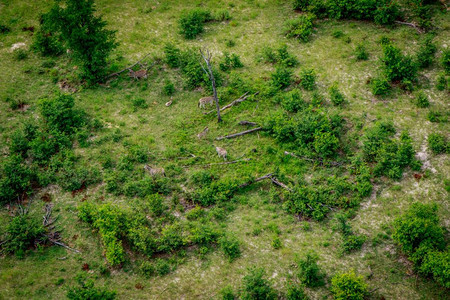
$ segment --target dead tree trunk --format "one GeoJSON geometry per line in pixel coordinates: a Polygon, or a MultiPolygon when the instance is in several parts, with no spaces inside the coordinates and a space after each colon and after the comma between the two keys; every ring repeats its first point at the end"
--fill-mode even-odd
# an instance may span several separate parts
{"type": "Polygon", "coordinates": [[[201,55],[205,62],[206,66],[206,68],[201,64],[202,67],[205,72],[208,76],[211,82],[212,86],[214,99],[216,106],[218,120],[219,124],[222,121],[220,113],[220,108],[217,95],[216,84],[215,80],[211,63],[212,55],[209,51],[210,50],[206,50],[206,56],[205,54],[201,49],[200,51],[201,55]]]}
{"type": "Polygon", "coordinates": [[[264,128],[260,127],[259,127],[252,129],[241,132],[238,133],[225,136],[217,137],[216,140],[230,139],[233,138],[241,136],[247,134],[262,130],[264,128]]]}

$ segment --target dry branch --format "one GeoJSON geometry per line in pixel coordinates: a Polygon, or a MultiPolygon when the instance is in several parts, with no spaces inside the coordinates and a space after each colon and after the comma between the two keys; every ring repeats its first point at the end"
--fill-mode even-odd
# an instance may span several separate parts
{"type": "Polygon", "coordinates": [[[131,69],[135,66],[141,63],[144,59],[148,57],[151,53],[149,53],[135,63],[130,66],[127,67],[117,72],[111,74],[106,77],[106,79],[108,79],[112,77],[116,76],[126,71],[131,69]]]}
{"type": "MultiPolygon", "coordinates": [[[[220,111],[223,111],[231,107],[248,99],[249,95],[247,94],[250,92],[247,92],[241,96],[237,99],[226,105],[221,108],[220,111]]],[[[205,115],[215,112],[215,110],[210,110],[212,111],[204,112],[205,115]]],[[[254,97],[260,93],[258,92],[253,95],[254,97]]]]}
{"type": "Polygon", "coordinates": [[[260,127],[256,127],[258,128],[255,128],[241,132],[234,134],[229,135],[220,137],[217,137],[216,140],[230,139],[233,138],[241,136],[247,134],[262,130],[264,128],[260,127]]]}
{"type": "Polygon", "coordinates": [[[241,188],[248,186],[252,184],[266,179],[270,179],[272,183],[281,187],[291,192],[292,192],[292,189],[290,188],[285,184],[279,181],[274,177],[272,173],[270,173],[266,175],[255,179],[249,182],[240,185],[240,189],[241,188]]]}
{"type": "Polygon", "coordinates": [[[399,21],[395,21],[395,23],[402,25],[410,26],[411,27],[415,29],[420,33],[424,33],[424,30],[420,28],[420,27],[413,23],[399,21]]]}
{"type": "Polygon", "coordinates": [[[257,126],[257,123],[248,121],[241,121],[240,120],[239,125],[243,125],[243,126],[247,125],[252,126],[257,126]]]}
{"type": "Polygon", "coordinates": [[[82,253],[79,250],[72,248],[68,246],[61,242],[53,240],[50,240],[50,242],[54,243],[56,245],[63,247],[76,253],[82,253]]]}
{"type": "Polygon", "coordinates": [[[205,167],[217,165],[223,165],[236,164],[236,163],[249,161],[252,159],[250,158],[246,158],[244,159],[240,159],[232,161],[228,161],[219,163],[199,164],[190,165],[182,166],[185,168],[193,166],[201,166],[205,167]]]}

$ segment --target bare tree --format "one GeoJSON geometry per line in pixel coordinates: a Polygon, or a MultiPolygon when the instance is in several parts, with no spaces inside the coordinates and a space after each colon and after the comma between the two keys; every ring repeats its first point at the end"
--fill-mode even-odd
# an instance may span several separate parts
{"type": "Polygon", "coordinates": [[[213,72],[211,63],[212,55],[209,50],[206,49],[206,53],[200,49],[200,53],[206,65],[206,69],[203,64],[201,64],[202,68],[204,71],[208,76],[211,82],[212,86],[214,99],[216,106],[218,120],[219,124],[222,120],[220,113],[220,108],[217,95],[216,84],[213,72]]]}

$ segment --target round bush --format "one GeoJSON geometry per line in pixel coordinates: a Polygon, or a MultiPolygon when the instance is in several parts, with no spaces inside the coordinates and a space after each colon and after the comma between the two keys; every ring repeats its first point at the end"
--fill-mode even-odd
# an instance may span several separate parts
{"type": "Polygon", "coordinates": [[[331,290],[336,300],[364,300],[364,299],[368,292],[368,288],[362,276],[358,276],[352,271],[352,272],[335,275],[332,279],[332,285],[331,290]]]}

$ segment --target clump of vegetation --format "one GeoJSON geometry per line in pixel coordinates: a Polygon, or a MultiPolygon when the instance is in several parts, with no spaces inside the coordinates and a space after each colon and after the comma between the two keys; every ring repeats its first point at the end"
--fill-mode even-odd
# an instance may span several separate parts
{"type": "Polygon", "coordinates": [[[43,16],[45,24],[45,29],[59,34],[66,47],[72,50],[72,56],[80,68],[80,76],[90,84],[97,83],[105,78],[107,70],[107,60],[111,52],[117,45],[115,38],[115,32],[106,29],[107,23],[102,18],[95,15],[96,11],[93,1],[64,0],[56,3],[48,13],[43,16]]]}
{"type": "Polygon", "coordinates": [[[288,49],[286,44],[283,45],[276,49],[267,46],[263,47],[262,52],[259,59],[267,63],[271,63],[273,64],[277,63],[283,66],[288,67],[294,67],[299,64],[297,58],[288,52],[288,49]]]}
{"type": "Polygon", "coordinates": [[[228,285],[221,289],[219,293],[220,293],[222,300],[233,300],[237,299],[233,290],[232,286],[228,285]]]}
{"type": "Polygon", "coordinates": [[[446,153],[450,148],[446,138],[444,135],[437,133],[433,133],[428,136],[428,144],[431,150],[436,154],[446,153]]]}
{"type": "Polygon", "coordinates": [[[316,87],[316,75],[314,70],[312,69],[303,69],[300,75],[300,85],[306,90],[314,90],[316,87]]]}
{"type": "Polygon", "coordinates": [[[315,16],[311,14],[302,15],[294,19],[287,20],[284,25],[284,31],[285,35],[289,38],[295,38],[302,42],[308,42],[313,31],[313,23],[315,16]]]}
{"type": "Polygon", "coordinates": [[[417,54],[416,60],[417,62],[418,67],[423,69],[429,67],[433,62],[434,57],[436,52],[437,52],[437,48],[435,44],[433,42],[433,36],[427,36],[422,43],[417,54]]]}
{"type": "Polygon", "coordinates": [[[450,75],[450,50],[444,50],[442,54],[441,61],[442,66],[444,69],[447,75],[450,75]]]}
{"type": "Polygon", "coordinates": [[[163,89],[163,93],[167,96],[172,96],[175,92],[175,86],[171,81],[167,79],[164,84],[163,89]]]}
{"type": "Polygon", "coordinates": [[[271,75],[271,87],[276,91],[277,91],[281,90],[290,86],[293,81],[293,74],[291,70],[285,67],[277,67],[275,71],[271,75]]]}
{"type": "Polygon", "coordinates": [[[358,44],[355,50],[355,55],[356,59],[360,61],[363,60],[368,60],[369,56],[369,54],[366,49],[366,47],[362,44],[358,44]]]}
{"type": "Polygon", "coordinates": [[[444,229],[439,225],[440,221],[437,212],[437,204],[431,204],[413,203],[408,210],[395,220],[393,238],[398,243],[402,250],[412,261],[418,271],[426,276],[431,276],[440,284],[447,288],[450,288],[450,281],[448,261],[446,262],[450,255],[444,235],[444,229]]]}
{"type": "Polygon", "coordinates": [[[350,225],[347,223],[346,216],[345,216],[341,214],[337,216],[338,225],[338,229],[341,233],[343,238],[342,251],[345,253],[349,253],[353,251],[361,249],[361,248],[365,241],[365,236],[358,235],[354,234],[352,229],[350,225]]]}
{"type": "Polygon", "coordinates": [[[222,250],[231,262],[232,261],[240,257],[241,253],[240,248],[240,243],[238,239],[235,236],[231,235],[225,235],[219,239],[219,244],[222,250]]]}
{"type": "Polygon", "coordinates": [[[325,275],[321,272],[320,268],[317,263],[319,257],[314,253],[307,253],[305,256],[299,259],[297,264],[299,269],[298,277],[300,281],[308,287],[314,287],[323,286],[325,283],[324,279],[325,275]]]}
{"type": "Polygon", "coordinates": [[[242,68],[244,66],[241,61],[239,56],[235,54],[231,54],[231,55],[227,52],[225,52],[224,55],[222,62],[219,65],[221,70],[225,72],[230,70],[238,68],[242,68]]]}
{"type": "Polygon", "coordinates": [[[386,77],[382,76],[375,78],[370,81],[372,92],[375,96],[385,96],[389,95],[391,90],[391,86],[388,81],[386,77]]]}
{"type": "Polygon", "coordinates": [[[270,282],[264,278],[265,274],[264,270],[261,268],[254,268],[249,270],[249,272],[243,279],[243,290],[240,298],[247,300],[258,299],[265,299],[269,300],[277,298],[277,294],[275,290],[271,286],[270,282]]]}
{"type": "Polygon", "coordinates": [[[335,299],[340,300],[364,300],[368,292],[368,287],[364,280],[362,276],[357,276],[352,270],[351,272],[340,274],[335,275],[332,279],[331,284],[331,291],[335,299]]]}
{"type": "Polygon", "coordinates": [[[26,195],[32,191],[32,183],[35,178],[35,174],[27,165],[23,157],[19,155],[15,154],[5,159],[0,166],[0,204],[3,204],[25,198],[26,195]]]}
{"type": "Polygon", "coordinates": [[[419,92],[416,97],[415,102],[416,106],[420,108],[425,108],[430,106],[430,103],[427,96],[424,92],[419,92]]]}
{"type": "Polygon", "coordinates": [[[286,298],[288,300],[307,300],[309,299],[304,291],[304,290],[301,285],[297,285],[294,283],[290,282],[287,287],[286,298]]]}
{"type": "Polygon", "coordinates": [[[3,34],[9,33],[12,30],[9,27],[3,24],[0,24],[0,33],[3,34]]]}
{"type": "Polygon", "coordinates": [[[28,52],[24,49],[17,49],[13,51],[14,57],[14,59],[18,61],[20,61],[24,60],[28,58],[28,52]]]}
{"type": "Polygon", "coordinates": [[[78,286],[70,288],[67,293],[67,298],[71,300],[92,299],[115,300],[117,294],[115,291],[111,291],[104,288],[99,288],[94,286],[94,281],[86,276],[85,274],[81,273],[76,276],[76,280],[78,284],[78,286]]]}
{"type": "Polygon", "coordinates": [[[209,11],[202,9],[195,9],[183,12],[179,20],[180,33],[187,39],[195,39],[199,34],[203,33],[204,29],[204,23],[212,20],[211,14],[209,11]]]}
{"type": "Polygon", "coordinates": [[[306,104],[302,97],[301,92],[297,89],[293,89],[293,90],[289,92],[282,95],[280,99],[281,104],[284,109],[289,112],[293,112],[294,113],[303,110],[306,106],[306,104]]]}
{"type": "Polygon", "coordinates": [[[345,97],[340,91],[337,85],[338,84],[333,84],[329,89],[329,93],[331,102],[336,106],[339,106],[345,103],[346,101],[345,97]]]}
{"type": "Polygon", "coordinates": [[[6,243],[2,246],[4,250],[8,253],[14,254],[19,257],[23,257],[26,250],[39,244],[45,243],[45,235],[44,237],[45,230],[43,226],[39,224],[36,220],[32,218],[28,215],[19,215],[12,218],[10,222],[6,228],[6,243]]]}
{"type": "Polygon", "coordinates": [[[392,82],[400,82],[404,84],[410,84],[415,82],[417,77],[417,65],[411,56],[407,56],[402,54],[401,50],[390,43],[383,44],[383,58],[381,59],[384,65],[384,73],[387,79],[392,82]]]}
{"type": "Polygon", "coordinates": [[[439,91],[443,91],[449,88],[450,84],[449,85],[449,80],[445,74],[446,73],[443,73],[439,74],[436,80],[436,87],[439,91]]]}

